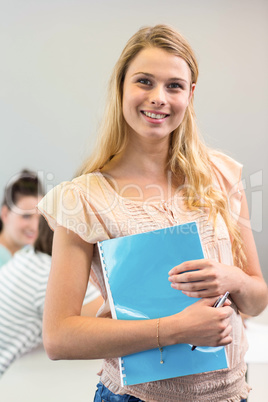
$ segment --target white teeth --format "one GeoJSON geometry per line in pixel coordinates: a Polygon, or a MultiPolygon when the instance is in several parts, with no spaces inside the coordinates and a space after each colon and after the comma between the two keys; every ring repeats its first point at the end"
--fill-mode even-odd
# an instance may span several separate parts
{"type": "Polygon", "coordinates": [[[143,111],[144,114],[148,117],[155,119],[161,119],[166,117],[168,115],[164,114],[157,114],[149,112],[143,111]]]}
{"type": "Polygon", "coordinates": [[[30,236],[31,237],[35,235],[35,233],[33,232],[25,232],[26,237],[27,236],[30,236]]]}

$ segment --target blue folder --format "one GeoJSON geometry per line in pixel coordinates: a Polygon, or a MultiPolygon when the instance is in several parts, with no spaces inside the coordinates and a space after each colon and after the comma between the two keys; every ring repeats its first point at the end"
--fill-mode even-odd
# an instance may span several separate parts
{"type": "MultiPolygon", "coordinates": [[[[158,230],[107,240],[98,243],[107,291],[113,319],[128,320],[153,319],[175,314],[181,311],[198,300],[185,295],[180,291],[173,289],[168,279],[168,272],[175,266],[185,261],[204,258],[201,242],[196,221],[158,230]]],[[[163,356],[164,364],[160,364],[160,352],[157,348],[125,356],[120,358],[121,378],[121,385],[130,385],[199,373],[228,368],[228,363],[224,347],[197,347],[193,352],[190,344],[179,344],[163,347],[163,356]]]]}

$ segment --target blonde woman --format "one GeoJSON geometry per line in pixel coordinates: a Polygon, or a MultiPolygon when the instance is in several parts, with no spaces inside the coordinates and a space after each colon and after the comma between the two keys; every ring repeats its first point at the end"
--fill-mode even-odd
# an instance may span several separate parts
{"type": "Polygon", "coordinates": [[[249,222],[246,198],[240,185],[241,165],[223,154],[210,151],[201,141],[198,135],[194,117],[193,98],[198,76],[198,67],[193,51],[185,39],[176,30],[164,25],[140,29],[128,42],[116,65],[111,79],[108,106],[104,117],[100,141],[92,158],[85,164],[81,176],[70,182],[63,183],[51,191],[38,206],[55,230],[51,273],[48,286],[44,318],[44,344],[51,359],[105,359],[95,400],[123,401],[239,401],[248,396],[249,388],[245,381],[246,366],[243,360],[247,345],[239,312],[251,315],[258,315],[267,306],[267,287],[263,279],[250,226],[240,222],[249,222]],[[96,245],[98,241],[171,226],[193,220],[197,221],[205,254],[205,260],[188,262],[173,268],[169,277],[171,286],[182,291],[191,297],[201,297],[199,301],[178,314],[162,318],[159,323],[159,339],[157,339],[157,320],[126,321],[112,320],[96,245]],[[120,386],[118,357],[157,347],[159,342],[163,346],[186,342],[198,346],[226,346],[230,365],[229,369],[125,387],[120,386]],[[93,277],[106,301],[97,318],[80,317],[80,313],[89,275],[93,277]],[[212,308],[214,301],[228,290],[231,294],[232,304],[227,301],[221,309],[212,308]]]}

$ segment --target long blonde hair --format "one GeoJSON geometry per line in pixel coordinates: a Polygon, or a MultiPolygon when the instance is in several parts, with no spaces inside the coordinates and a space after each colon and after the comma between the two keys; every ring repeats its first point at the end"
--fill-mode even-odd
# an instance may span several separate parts
{"type": "MultiPolygon", "coordinates": [[[[125,75],[130,64],[136,55],[143,49],[149,47],[161,48],[185,60],[191,71],[191,86],[197,82],[198,74],[198,66],[194,52],[184,37],[170,26],[160,24],[153,27],[143,27],[129,39],[116,64],[110,80],[107,104],[96,148],[92,155],[80,170],[78,174],[86,174],[101,168],[116,155],[124,150],[127,143],[127,129],[122,110],[123,86],[125,75]]],[[[232,240],[233,257],[236,265],[243,267],[245,260],[239,229],[229,213],[227,196],[213,187],[211,165],[209,159],[210,150],[201,140],[196,123],[192,96],[182,122],[178,128],[171,132],[169,168],[175,176],[182,175],[187,179],[187,184],[184,188],[185,201],[188,209],[197,209],[203,207],[209,208],[211,218],[215,221],[217,214],[221,214],[226,224],[232,240]]]]}

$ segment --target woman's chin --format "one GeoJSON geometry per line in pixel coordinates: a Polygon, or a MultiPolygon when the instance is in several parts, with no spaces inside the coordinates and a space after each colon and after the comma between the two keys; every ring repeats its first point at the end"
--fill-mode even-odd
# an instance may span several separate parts
{"type": "Polygon", "coordinates": [[[32,237],[29,237],[27,236],[24,241],[24,244],[22,245],[33,245],[35,242],[37,238],[36,236],[32,237]]]}

